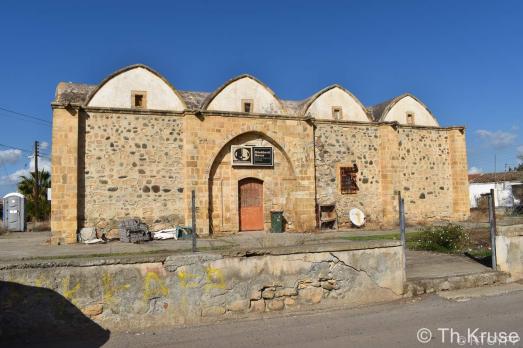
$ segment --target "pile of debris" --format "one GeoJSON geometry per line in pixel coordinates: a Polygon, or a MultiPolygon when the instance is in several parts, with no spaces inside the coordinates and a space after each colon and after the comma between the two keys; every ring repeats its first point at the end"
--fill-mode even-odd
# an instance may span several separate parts
{"type": "MultiPolygon", "coordinates": [[[[192,227],[178,226],[171,229],[166,229],[155,232],[150,232],[148,226],[138,219],[133,218],[129,218],[121,221],[119,225],[119,241],[127,243],[139,243],[154,240],[177,239],[188,239],[192,238],[192,227]]],[[[108,240],[103,232],[100,237],[94,227],[86,227],[81,229],[78,237],[78,241],[85,244],[93,244],[106,243],[108,240]]]]}
{"type": "Polygon", "coordinates": [[[158,231],[153,233],[153,237],[155,240],[174,239],[176,240],[181,239],[188,239],[192,238],[192,228],[190,227],[180,226],[176,226],[176,228],[172,229],[167,229],[158,231]]]}
{"type": "Polygon", "coordinates": [[[102,244],[107,242],[108,240],[105,235],[106,234],[102,234],[99,237],[95,227],[85,227],[80,230],[80,232],[78,235],[78,241],[85,244],[102,244]]]}
{"type": "Polygon", "coordinates": [[[130,243],[137,243],[152,240],[151,235],[146,224],[141,222],[139,219],[126,219],[121,222],[119,226],[120,232],[120,241],[130,243]]]}

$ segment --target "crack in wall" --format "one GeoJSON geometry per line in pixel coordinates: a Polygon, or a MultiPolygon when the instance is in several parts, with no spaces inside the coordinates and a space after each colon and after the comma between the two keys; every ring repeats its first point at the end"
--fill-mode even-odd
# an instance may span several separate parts
{"type": "Polygon", "coordinates": [[[395,295],[398,296],[402,296],[401,292],[400,295],[390,288],[385,287],[381,286],[378,282],[371,277],[367,271],[363,269],[359,269],[353,266],[346,263],[334,254],[334,253],[330,252],[331,255],[335,258],[336,262],[341,264],[359,273],[364,273],[370,281],[374,283],[376,286],[380,288],[391,292],[395,295]]]}

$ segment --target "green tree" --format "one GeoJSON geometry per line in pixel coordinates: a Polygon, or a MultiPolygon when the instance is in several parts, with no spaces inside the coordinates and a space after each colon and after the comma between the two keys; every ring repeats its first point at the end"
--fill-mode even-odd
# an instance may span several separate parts
{"type": "Polygon", "coordinates": [[[36,177],[35,172],[31,172],[29,176],[21,176],[18,185],[18,191],[26,197],[26,208],[27,214],[31,217],[33,221],[44,220],[48,219],[50,215],[50,204],[47,198],[47,190],[51,184],[50,175],[49,171],[41,170],[38,176],[39,190],[38,205],[38,212],[35,208],[35,199],[36,177]]]}

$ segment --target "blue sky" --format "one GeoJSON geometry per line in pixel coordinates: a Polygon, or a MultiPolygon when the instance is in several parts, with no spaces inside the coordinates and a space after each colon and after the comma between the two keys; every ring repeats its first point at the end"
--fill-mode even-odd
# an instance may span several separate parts
{"type": "MultiPolygon", "coordinates": [[[[178,89],[211,91],[233,76],[249,72],[266,83],[283,99],[304,99],[331,83],[340,83],[352,92],[367,106],[409,91],[425,102],[444,126],[463,125],[467,127],[469,166],[485,171],[493,170],[496,153],[498,170],[504,170],[505,164],[516,165],[518,149],[523,152],[523,134],[521,102],[523,94],[523,1],[328,1],[308,3],[304,1],[184,1],[92,1],[75,3],[71,1],[3,1],[0,13],[0,107],[51,121],[50,105],[58,81],[69,81],[95,84],[117,69],[130,64],[144,63],[159,71],[178,89]]],[[[43,153],[49,153],[51,146],[51,128],[44,124],[24,121],[13,114],[0,110],[0,144],[31,150],[34,139],[49,143],[43,153]]],[[[29,168],[28,154],[0,146],[0,195],[14,189],[13,178],[29,168]]],[[[41,158],[44,167],[49,162],[41,158]]]]}

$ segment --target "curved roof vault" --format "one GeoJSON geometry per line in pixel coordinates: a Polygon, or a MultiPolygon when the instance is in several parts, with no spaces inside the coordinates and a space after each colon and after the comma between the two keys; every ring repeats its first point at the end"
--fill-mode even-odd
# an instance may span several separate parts
{"type": "Polygon", "coordinates": [[[95,89],[91,91],[83,105],[99,107],[131,108],[131,94],[133,91],[146,92],[147,104],[146,109],[181,111],[187,108],[185,101],[181,95],[164,76],[146,65],[140,64],[135,64],[123,68],[113,73],[103,80],[95,89]]]}
{"type": "Polygon", "coordinates": [[[369,116],[365,107],[352,93],[340,85],[334,84],[324,88],[309,98],[303,103],[301,112],[302,116],[307,116],[308,113],[317,118],[332,118],[332,112],[331,108],[338,106],[342,107],[342,119],[346,120],[368,122],[373,120],[369,116]],[[322,99],[326,99],[322,104],[322,99]],[[336,95],[334,94],[337,92],[341,92],[336,95]]]}
{"type": "Polygon", "coordinates": [[[249,99],[253,101],[253,113],[278,114],[286,114],[286,109],[283,103],[267,85],[251,75],[243,74],[229,80],[218,88],[205,99],[201,107],[204,110],[225,111],[240,112],[242,100],[249,99]]]}
{"type": "Polygon", "coordinates": [[[439,124],[436,118],[427,106],[415,96],[410,93],[405,93],[394,98],[368,108],[374,120],[378,122],[397,121],[402,124],[407,123],[403,119],[399,120],[396,118],[403,117],[405,113],[411,112],[415,113],[416,121],[415,125],[430,126],[434,126],[439,127],[439,124]],[[400,104],[407,101],[412,105],[403,105],[400,109],[400,104]]]}

